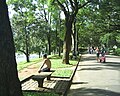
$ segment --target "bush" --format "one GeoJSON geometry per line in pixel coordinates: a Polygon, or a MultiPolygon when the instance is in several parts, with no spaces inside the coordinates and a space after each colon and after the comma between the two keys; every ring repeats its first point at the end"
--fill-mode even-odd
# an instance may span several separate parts
{"type": "Polygon", "coordinates": [[[120,48],[116,48],[118,49],[115,49],[115,55],[116,55],[120,56],[120,48]]]}
{"type": "Polygon", "coordinates": [[[85,48],[79,48],[79,53],[83,53],[87,51],[87,49],[85,48]]]}

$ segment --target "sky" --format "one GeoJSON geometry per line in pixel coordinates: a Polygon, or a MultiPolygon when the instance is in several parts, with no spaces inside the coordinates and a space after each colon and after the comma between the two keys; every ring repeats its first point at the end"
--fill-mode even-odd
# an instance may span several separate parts
{"type": "MultiPolygon", "coordinates": [[[[8,6],[9,18],[12,18],[13,14],[15,14],[15,12],[12,8],[12,6],[8,6]]],[[[63,12],[61,12],[60,17],[61,15],[61,19],[65,19],[65,16],[63,12]]],[[[7,2],[8,0],[5,1],[7,2]]]]}

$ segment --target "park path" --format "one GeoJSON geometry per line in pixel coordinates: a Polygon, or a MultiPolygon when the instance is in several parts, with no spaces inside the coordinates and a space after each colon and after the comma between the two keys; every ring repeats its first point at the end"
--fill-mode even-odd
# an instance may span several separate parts
{"type": "Polygon", "coordinates": [[[37,73],[39,69],[39,65],[40,67],[41,62],[39,62],[28,66],[22,70],[21,69],[18,73],[18,76],[20,80],[21,81],[30,76],[37,73]]]}
{"type": "Polygon", "coordinates": [[[106,63],[102,63],[96,62],[96,58],[95,60],[96,55],[94,54],[84,54],[86,55],[82,55],[82,57],[81,61],[78,66],[77,70],[73,79],[72,84],[69,91],[67,96],[120,96],[120,57],[108,55],[107,54],[106,63]]]}

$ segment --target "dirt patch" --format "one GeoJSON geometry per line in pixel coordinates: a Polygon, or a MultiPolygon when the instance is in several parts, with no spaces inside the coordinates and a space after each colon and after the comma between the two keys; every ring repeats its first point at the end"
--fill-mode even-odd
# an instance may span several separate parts
{"type": "Polygon", "coordinates": [[[39,69],[39,65],[38,67],[39,63],[35,64],[33,64],[29,66],[28,67],[23,69],[24,70],[20,70],[18,73],[18,76],[20,80],[20,81],[32,75],[37,73],[39,69]]]}

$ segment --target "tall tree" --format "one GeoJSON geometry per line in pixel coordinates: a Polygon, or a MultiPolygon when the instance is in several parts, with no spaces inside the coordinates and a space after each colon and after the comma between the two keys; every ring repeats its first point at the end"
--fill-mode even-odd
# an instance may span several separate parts
{"type": "Polygon", "coordinates": [[[71,50],[72,40],[71,36],[73,32],[72,31],[72,25],[77,14],[79,10],[80,9],[87,5],[90,1],[91,2],[90,0],[86,2],[85,1],[87,0],[61,0],[63,1],[57,0],[53,0],[55,4],[55,1],[64,13],[65,17],[65,26],[66,30],[64,39],[63,52],[63,63],[68,64],[69,64],[69,54],[71,50]]]}
{"type": "Polygon", "coordinates": [[[12,32],[9,20],[8,14],[8,10],[6,2],[6,0],[0,0],[0,96],[22,96],[22,94],[20,82],[18,78],[17,67],[16,61],[15,58],[15,49],[14,45],[12,32]]]}
{"type": "Polygon", "coordinates": [[[48,8],[47,0],[38,0],[38,4],[39,3],[41,4],[39,6],[43,9],[38,11],[42,11],[40,12],[43,13],[42,15],[44,19],[46,24],[48,27],[45,28],[46,32],[45,31],[47,41],[48,43],[46,46],[46,48],[48,52],[47,52],[50,56],[51,54],[51,28],[52,30],[51,25],[51,15],[50,8],[48,8]]]}
{"type": "Polygon", "coordinates": [[[35,15],[34,17],[35,11],[35,7],[33,2],[31,2],[28,0],[24,1],[26,0],[13,0],[8,2],[13,6],[13,8],[16,13],[16,14],[13,15],[12,20],[12,25],[14,26],[12,26],[14,29],[15,35],[13,36],[17,38],[14,39],[17,39],[15,40],[19,42],[15,42],[17,46],[16,46],[18,51],[19,51],[25,54],[26,58],[26,61],[29,62],[30,60],[29,61],[30,49],[30,27],[34,25],[33,24],[35,20],[35,15]]]}

